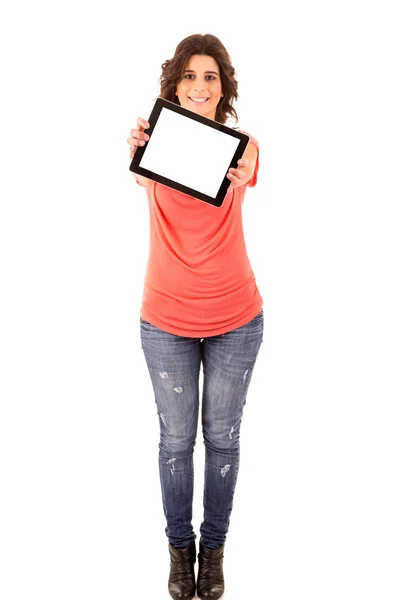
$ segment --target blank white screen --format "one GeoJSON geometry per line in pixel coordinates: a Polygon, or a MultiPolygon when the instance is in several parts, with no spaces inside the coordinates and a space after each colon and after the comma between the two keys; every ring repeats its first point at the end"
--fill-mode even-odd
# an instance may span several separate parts
{"type": "Polygon", "coordinates": [[[216,196],[229,167],[230,163],[239,143],[239,139],[196,121],[188,118],[174,111],[162,108],[159,117],[140,164],[144,168],[212,197],[216,196]]]}

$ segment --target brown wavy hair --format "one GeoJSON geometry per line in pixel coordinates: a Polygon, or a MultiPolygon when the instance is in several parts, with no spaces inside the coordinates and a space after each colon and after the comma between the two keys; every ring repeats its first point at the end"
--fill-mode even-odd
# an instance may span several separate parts
{"type": "Polygon", "coordinates": [[[209,34],[194,34],[187,37],[180,42],[176,48],[173,58],[164,62],[161,67],[162,71],[160,78],[160,97],[173,102],[179,105],[180,103],[175,93],[177,84],[183,79],[185,68],[189,60],[192,55],[205,55],[213,57],[219,66],[223,94],[221,98],[216,110],[215,120],[220,123],[224,124],[230,116],[234,118],[237,124],[238,118],[236,111],[232,105],[238,98],[238,83],[235,77],[235,70],[232,65],[230,56],[220,40],[216,36],[209,34]]]}

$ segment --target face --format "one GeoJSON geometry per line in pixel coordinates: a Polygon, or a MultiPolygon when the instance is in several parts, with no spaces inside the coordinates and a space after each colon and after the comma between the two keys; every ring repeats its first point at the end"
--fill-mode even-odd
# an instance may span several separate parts
{"type": "Polygon", "coordinates": [[[213,57],[202,55],[192,55],[186,65],[183,78],[176,87],[176,94],[182,107],[189,109],[201,115],[215,120],[216,108],[223,94],[218,63],[213,57]]]}

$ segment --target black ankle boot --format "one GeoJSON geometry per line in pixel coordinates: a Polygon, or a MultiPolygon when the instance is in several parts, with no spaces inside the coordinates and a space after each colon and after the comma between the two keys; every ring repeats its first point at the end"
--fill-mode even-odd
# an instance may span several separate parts
{"type": "Polygon", "coordinates": [[[197,591],[198,597],[202,600],[217,600],[223,595],[224,591],[223,558],[224,545],[223,545],[216,549],[210,549],[203,546],[200,541],[199,563],[199,567],[197,583],[197,591]]]}
{"type": "Polygon", "coordinates": [[[196,560],[196,549],[195,542],[192,541],[188,548],[176,548],[169,544],[170,560],[170,571],[168,583],[168,590],[171,596],[175,600],[192,600],[195,594],[195,583],[194,564],[196,560]]]}

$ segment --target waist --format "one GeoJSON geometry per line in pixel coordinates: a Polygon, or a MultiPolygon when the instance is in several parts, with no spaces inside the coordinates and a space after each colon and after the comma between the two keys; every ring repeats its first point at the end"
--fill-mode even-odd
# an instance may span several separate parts
{"type": "Polygon", "coordinates": [[[253,272],[246,280],[227,287],[202,288],[198,286],[194,288],[187,288],[182,281],[180,287],[173,286],[159,287],[150,281],[145,281],[141,311],[142,318],[170,333],[188,337],[207,337],[221,334],[241,326],[253,318],[262,307],[263,301],[256,284],[253,272]]]}

